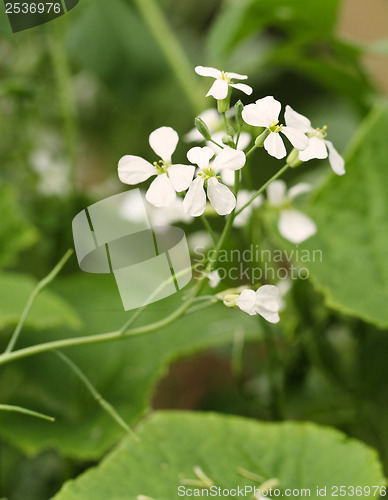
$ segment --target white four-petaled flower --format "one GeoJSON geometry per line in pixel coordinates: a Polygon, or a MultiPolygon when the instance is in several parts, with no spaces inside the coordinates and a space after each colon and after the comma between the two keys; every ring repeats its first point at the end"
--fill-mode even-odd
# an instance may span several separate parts
{"type": "Polygon", "coordinates": [[[207,192],[207,196],[211,204],[219,215],[227,215],[236,207],[236,200],[234,194],[230,191],[228,187],[218,181],[217,175],[222,169],[235,170],[241,169],[244,165],[246,160],[245,155],[242,151],[235,150],[229,147],[225,147],[216,157],[212,163],[209,162],[214,155],[214,151],[208,146],[191,148],[186,155],[190,162],[196,164],[200,169],[196,177],[192,182],[183,203],[183,209],[193,217],[202,215],[206,207],[206,195],[204,187],[206,180],[207,192]]]}
{"type": "Polygon", "coordinates": [[[118,165],[118,173],[120,180],[124,183],[132,185],[137,184],[146,180],[152,176],[156,175],[156,179],[152,182],[146,194],[147,201],[157,207],[164,207],[171,206],[174,202],[176,198],[176,192],[180,192],[186,190],[189,186],[192,180],[195,169],[192,165],[172,164],[171,157],[175,150],[179,139],[177,132],[170,127],[160,127],[151,133],[149,137],[149,143],[154,152],[162,159],[152,164],[140,157],[132,155],[127,155],[121,158],[118,165]]]}
{"type": "Polygon", "coordinates": [[[293,110],[290,106],[286,106],[285,117],[286,122],[292,127],[301,131],[307,135],[309,139],[309,143],[307,148],[299,152],[299,159],[304,162],[314,158],[321,159],[329,157],[329,161],[332,169],[337,175],[345,175],[344,160],[334,147],[331,141],[326,139],[326,127],[319,129],[315,129],[313,128],[309,119],[293,110]]]}
{"type": "Polygon", "coordinates": [[[279,291],[277,287],[273,285],[263,285],[256,291],[249,289],[243,290],[235,302],[240,309],[252,316],[258,314],[271,323],[276,323],[280,321],[279,314],[280,302],[279,295],[279,291]]]}
{"type": "Polygon", "coordinates": [[[299,150],[303,150],[308,147],[309,141],[303,132],[289,124],[286,119],[286,126],[279,124],[279,116],[281,109],[281,103],[270,96],[268,96],[256,101],[255,103],[245,106],[242,112],[242,117],[247,124],[260,127],[265,127],[269,133],[264,142],[264,147],[268,153],[278,159],[280,159],[286,156],[286,149],[279,133],[284,134],[295,148],[299,150]]]}
{"type": "Polygon", "coordinates": [[[280,216],[278,222],[278,230],[282,236],[293,243],[298,244],[304,241],[315,234],[317,230],[315,223],[310,217],[291,207],[292,200],[298,196],[311,191],[311,186],[306,183],[300,183],[294,186],[287,191],[287,187],[285,182],[281,180],[276,180],[269,185],[267,189],[267,194],[268,200],[271,205],[280,209],[280,216]]]}
{"type": "Polygon", "coordinates": [[[215,78],[215,81],[206,95],[207,96],[212,95],[215,99],[220,100],[225,99],[228,95],[229,91],[229,87],[235,88],[249,95],[254,91],[249,85],[238,83],[230,83],[234,80],[246,80],[249,76],[230,72],[230,73],[222,71],[212,67],[196,66],[195,71],[198,75],[202,76],[215,78]]]}

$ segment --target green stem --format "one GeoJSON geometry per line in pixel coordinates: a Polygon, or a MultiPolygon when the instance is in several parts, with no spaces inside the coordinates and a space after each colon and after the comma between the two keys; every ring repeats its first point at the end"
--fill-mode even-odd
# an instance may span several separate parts
{"type": "Polygon", "coordinates": [[[131,435],[139,442],[139,439],[134,432],[126,423],[110,403],[106,401],[93,385],[81,369],[67,356],[63,353],[59,351],[54,351],[57,356],[66,364],[81,381],[85,386],[95,400],[118,424],[121,427],[128,433],[133,434],[131,435]]]}
{"type": "Polygon", "coordinates": [[[69,249],[63,257],[49,274],[39,282],[31,293],[17,325],[7,346],[4,352],[5,354],[10,353],[13,349],[19,337],[20,333],[30,309],[34,301],[44,287],[48,285],[57,275],[63,267],[73,253],[73,249],[69,249]]]}
{"type": "Polygon", "coordinates": [[[240,209],[236,211],[235,216],[239,214],[246,208],[263,192],[264,192],[271,183],[282,175],[290,166],[286,164],[273,176],[257,191],[252,195],[248,202],[243,205],[240,209]]]}
{"type": "Polygon", "coordinates": [[[259,146],[254,145],[246,154],[245,156],[247,157],[251,155],[258,147],[259,146]]]}
{"type": "Polygon", "coordinates": [[[207,218],[203,213],[201,216],[201,220],[203,224],[208,232],[211,238],[214,245],[218,244],[217,243],[214,232],[207,218]]]}
{"type": "Polygon", "coordinates": [[[225,147],[214,140],[212,139],[208,140],[213,143],[218,147],[222,149],[225,147]]]}
{"type": "Polygon", "coordinates": [[[19,406],[0,404],[0,411],[4,411],[20,413],[35,417],[46,420],[51,422],[55,422],[55,418],[46,415],[35,411],[24,408],[19,406]]]}
{"type": "Polygon", "coordinates": [[[192,65],[189,61],[173,31],[170,27],[156,0],[133,0],[145,23],[148,27],[176,78],[193,110],[197,114],[203,110],[200,105],[201,99],[201,95],[199,94],[198,87],[194,74],[192,65]]]}

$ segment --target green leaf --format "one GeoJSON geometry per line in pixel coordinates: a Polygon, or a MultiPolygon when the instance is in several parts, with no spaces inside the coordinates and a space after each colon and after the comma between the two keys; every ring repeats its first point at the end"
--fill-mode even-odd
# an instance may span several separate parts
{"type": "Polygon", "coordinates": [[[266,27],[274,26],[282,29],[294,36],[299,37],[317,39],[331,34],[336,20],[339,0],[328,0],[324,2],[317,0],[311,0],[307,2],[303,0],[279,0],[275,2],[268,0],[235,0],[229,2],[214,24],[210,32],[208,40],[208,47],[211,57],[216,60],[226,56],[236,45],[254,33],[258,33],[266,27]]]}
{"type": "Polygon", "coordinates": [[[128,438],[96,468],[90,470],[74,481],[68,482],[54,498],[58,500],[82,500],[89,498],[105,500],[108,495],[111,500],[136,500],[142,495],[159,500],[170,500],[179,497],[184,488],[189,488],[193,497],[197,488],[201,493],[201,486],[187,485],[187,480],[197,479],[193,468],[199,468],[214,483],[214,490],[252,487],[251,494],[246,493],[246,498],[253,498],[253,488],[259,488],[262,482],[277,478],[281,491],[309,489],[311,493],[308,498],[317,498],[317,488],[326,488],[326,496],[331,497],[337,485],[348,489],[359,485],[362,499],[373,495],[372,486],[379,487],[385,484],[381,466],[375,451],[335,430],[306,423],[264,423],[236,417],[207,414],[161,412],[154,415],[138,428],[139,444],[128,438]],[[263,477],[257,481],[244,477],[244,471],[263,477]]]}
{"type": "MultiPolygon", "coordinates": [[[[27,317],[25,323],[26,326],[31,326],[35,328],[48,328],[60,325],[65,325],[75,328],[80,327],[80,320],[74,309],[63,299],[56,294],[48,290],[43,290],[35,300],[27,317]]],[[[0,329],[12,325],[16,325],[23,311],[29,297],[37,284],[36,280],[26,275],[14,273],[5,273],[0,273],[0,290],[2,290],[2,299],[0,303],[0,329]]]]}
{"type": "MultiPolygon", "coordinates": [[[[182,318],[168,327],[151,334],[114,343],[79,347],[66,350],[66,354],[82,369],[99,391],[114,407],[128,424],[133,424],[149,407],[153,390],[156,384],[166,373],[169,365],[172,361],[199,351],[232,343],[236,332],[244,333],[247,340],[260,338],[261,330],[257,321],[238,310],[232,310],[219,304],[182,318]]],[[[66,455],[89,459],[97,458],[114,444],[123,434],[122,430],[101,408],[69,369],[53,354],[47,353],[38,357],[32,357],[3,368],[0,400],[5,404],[16,404],[54,416],[57,422],[48,424],[35,419],[26,425],[26,417],[14,414],[12,418],[5,414],[0,414],[0,432],[3,437],[27,453],[32,454],[49,447],[56,448],[66,455]]],[[[52,286],[72,303],[85,323],[80,335],[95,334],[114,330],[122,326],[133,313],[124,311],[113,276],[81,274],[77,277],[58,279],[52,286]]],[[[150,305],[136,324],[150,323],[170,314],[181,302],[184,292],[150,305]]],[[[75,332],[69,332],[62,328],[34,335],[34,343],[73,336],[75,332]]]]}
{"type": "Polygon", "coordinates": [[[365,320],[383,328],[388,326],[388,262],[387,258],[388,238],[388,174],[387,169],[388,145],[386,135],[388,124],[388,108],[381,107],[372,112],[363,125],[347,157],[346,165],[347,173],[344,177],[331,176],[329,180],[311,201],[309,213],[315,221],[318,227],[317,235],[299,246],[309,251],[322,250],[322,259],[311,259],[303,265],[309,268],[316,287],[323,292],[328,306],[340,311],[365,320]]]}

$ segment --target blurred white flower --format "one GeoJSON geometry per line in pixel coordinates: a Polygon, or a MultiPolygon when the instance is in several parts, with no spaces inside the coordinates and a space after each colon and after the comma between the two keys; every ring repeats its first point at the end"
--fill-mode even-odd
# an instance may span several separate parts
{"type": "Polygon", "coordinates": [[[65,161],[55,158],[51,152],[45,149],[37,149],[30,155],[30,163],[32,168],[39,177],[37,188],[42,195],[49,196],[55,195],[58,196],[66,196],[71,191],[70,172],[70,167],[65,161]]]}
{"type": "Polygon", "coordinates": [[[242,112],[242,116],[245,122],[250,125],[260,127],[265,127],[269,133],[264,142],[264,147],[269,154],[275,158],[280,159],[286,156],[286,149],[282,139],[278,133],[284,134],[295,148],[299,150],[303,150],[308,147],[309,141],[303,132],[292,126],[286,121],[287,127],[279,123],[279,116],[281,109],[281,103],[270,96],[257,100],[255,103],[245,106],[242,112]]]}
{"type": "Polygon", "coordinates": [[[279,291],[277,287],[273,285],[263,285],[256,291],[249,289],[243,290],[235,302],[240,309],[252,316],[258,314],[271,323],[276,323],[280,321],[279,314],[280,303],[279,296],[279,291]]]}
{"type": "Polygon", "coordinates": [[[189,186],[193,177],[195,169],[192,165],[172,164],[171,157],[175,150],[179,139],[177,132],[170,127],[160,127],[151,133],[149,137],[149,143],[154,152],[162,159],[152,164],[140,157],[131,155],[127,155],[121,158],[118,165],[118,173],[120,180],[124,183],[132,185],[140,183],[153,176],[157,177],[151,184],[146,194],[147,201],[157,207],[167,207],[172,205],[176,198],[176,192],[180,192],[186,190],[189,186]]]}
{"type": "MultiPolygon", "coordinates": [[[[262,195],[258,195],[254,200],[254,201],[235,217],[233,224],[236,227],[243,227],[248,221],[252,213],[253,209],[258,207],[262,205],[264,199],[262,195]]],[[[236,209],[237,211],[245,205],[249,200],[254,193],[254,191],[240,190],[238,193],[237,198],[236,209]]]]}
{"type": "Polygon", "coordinates": [[[215,271],[210,272],[207,276],[209,280],[209,284],[211,288],[216,288],[219,284],[221,282],[221,278],[219,274],[218,270],[213,270],[215,271]]]}
{"type": "Polygon", "coordinates": [[[207,196],[211,204],[219,215],[225,215],[230,213],[234,208],[236,204],[236,200],[234,194],[230,191],[228,187],[218,181],[217,175],[222,169],[237,170],[241,169],[245,164],[246,158],[243,152],[226,147],[219,153],[210,165],[210,160],[214,156],[214,152],[210,147],[193,147],[188,151],[187,156],[190,162],[196,164],[200,169],[196,178],[192,181],[183,203],[184,210],[194,217],[202,215],[206,207],[206,195],[204,187],[206,180],[207,196]]]}
{"type": "Polygon", "coordinates": [[[225,99],[227,96],[229,91],[229,87],[235,88],[249,95],[254,91],[249,85],[238,83],[231,83],[232,80],[246,80],[248,75],[243,75],[236,73],[229,73],[210,67],[196,66],[195,71],[198,75],[202,76],[215,78],[215,81],[206,95],[206,97],[210,95],[219,100],[225,99]]]}
{"type": "Polygon", "coordinates": [[[292,200],[298,196],[311,191],[311,186],[306,183],[300,183],[294,186],[287,191],[286,183],[281,180],[276,180],[269,185],[267,189],[267,196],[268,200],[271,205],[280,209],[280,215],[278,223],[278,230],[282,236],[293,243],[298,244],[304,241],[315,234],[317,230],[315,223],[310,217],[291,207],[292,200]]]}
{"type": "Polygon", "coordinates": [[[287,125],[288,124],[292,127],[301,131],[307,135],[309,139],[309,143],[307,148],[299,152],[299,159],[304,162],[314,158],[321,159],[329,157],[329,161],[332,169],[337,175],[341,175],[345,174],[344,160],[334,147],[331,141],[327,140],[326,125],[321,129],[315,129],[313,128],[309,119],[293,110],[290,106],[286,106],[285,117],[287,125]]]}

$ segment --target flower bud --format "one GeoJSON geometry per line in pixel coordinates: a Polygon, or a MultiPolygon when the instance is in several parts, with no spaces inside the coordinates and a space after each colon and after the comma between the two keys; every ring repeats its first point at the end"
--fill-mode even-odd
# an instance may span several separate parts
{"type": "Polygon", "coordinates": [[[299,150],[295,148],[293,148],[286,160],[286,162],[290,167],[295,168],[301,164],[302,162],[299,158],[299,150]]]}
{"type": "Polygon", "coordinates": [[[244,123],[242,116],[242,112],[244,108],[244,106],[241,100],[239,100],[235,105],[235,115],[236,123],[241,127],[244,123]]]}
{"type": "Polygon", "coordinates": [[[206,124],[199,116],[195,118],[195,126],[199,132],[204,138],[204,139],[208,141],[211,140],[211,135],[207,125],[206,124]]]}
{"type": "Polygon", "coordinates": [[[268,136],[270,132],[270,130],[269,129],[265,129],[256,139],[255,142],[255,146],[258,147],[263,147],[264,142],[265,140],[268,136]]]}
{"type": "Polygon", "coordinates": [[[224,135],[222,139],[223,144],[224,144],[233,148],[235,148],[235,144],[233,139],[234,138],[229,135],[224,135]]]}

